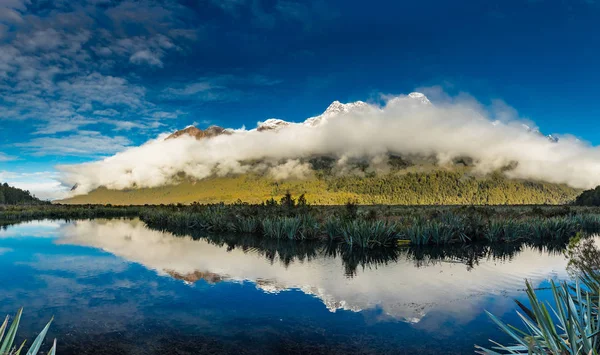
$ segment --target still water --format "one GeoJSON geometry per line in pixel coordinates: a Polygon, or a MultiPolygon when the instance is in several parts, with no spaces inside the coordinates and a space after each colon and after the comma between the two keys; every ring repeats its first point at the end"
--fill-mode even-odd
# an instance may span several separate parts
{"type": "Polygon", "coordinates": [[[264,241],[228,242],[227,238],[199,239],[150,230],[140,220],[93,220],[89,221],[36,221],[8,227],[0,231],[0,314],[13,314],[20,305],[25,307],[20,333],[31,340],[51,317],[56,317],[48,338],[58,337],[59,354],[410,354],[418,353],[447,354],[473,354],[475,344],[489,346],[488,338],[510,343],[485,314],[486,309],[512,324],[521,325],[515,313],[514,298],[525,302],[524,279],[529,279],[544,298],[550,296],[548,279],[567,279],[566,258],[559,252],[526,247],[497,251],[463,248],[452,251],[422,252],[408,250],[375,256],[350,254],[341,250],[264,241]]]}

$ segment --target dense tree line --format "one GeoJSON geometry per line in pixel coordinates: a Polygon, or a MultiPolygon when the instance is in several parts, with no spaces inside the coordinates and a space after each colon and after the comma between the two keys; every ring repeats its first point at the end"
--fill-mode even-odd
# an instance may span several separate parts
{"type": "Polygon", "coordinates": [[[13,205],[36,204],[40,204],[45,203],[34,196],[28,191],[13,187],[10,186],[6,183],[0,185],[0,205],[13,205]]]}
{"type": "Polygon", "coordinates": [[[600,186],[596,187],[596,188],[584,191],[581,195],[579,195],[575,201],[576,206],[577,205],[584,206],[600,206],[600,186]]]}
{"type": "Polygon", "coordinates": [[[413,172],[402,174],[392,174],[364,177],[350,176],[327,179],[327,189],[331,191],[359,194],[360,202],[409,205],[462,204],[488,205],[511,204],[560,204],[572,202],[578,194],[578,190],[562,185],[533,181],[527,181],[508,179],[500,173],[496,173],[483,177],[470,176],[460,171],[448,171],[441,170],[424,173],[413,172]]]}
{"type": "Polygon", "coordinates": [[[142,189],[118,190],[99,189],[87,195],[82,195],[63,202],[70,203],[154,204],[183,203],[215,203],[220,202],[233,203],[239,200],[251,203],[260,203],[273,197],[282,196],[288,191],[297,197],[303,193],[308,203],[322,205],[341,205],[350,200],[362,204],[431,205],[465,205],[544,204],[563,204],[573,202],[581,191],[567,186],[542,182],[509,179],[501,173],[492,174],[485,176],[474,176],[462,170],[440,170],[424,172],[395,172],[380,175],[368,174],[364,176],[337,176],[324,174],[313,178],[295,180],[275,181],[268,177],[249,174],[227,177],[210,178],[193,182],[186,182],[176,185],[142,189]]]}

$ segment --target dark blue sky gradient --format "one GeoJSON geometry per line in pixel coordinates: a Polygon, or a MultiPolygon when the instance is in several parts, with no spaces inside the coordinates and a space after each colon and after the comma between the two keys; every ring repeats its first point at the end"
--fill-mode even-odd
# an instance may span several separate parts
{"type": "Polygon", "coordinates": [[[452,96],[467,92],[486,106],[498,98],[516,109],[521,117],[534,121],[544,133],[571,133],[595,145],[600,143],[600,135],[595,128],[600,109],[597,96],[600,73],[597,69],[600,46],[600,5],[593,1],[340,1],[246,0],[166,1],[142,0],[38,1],[12,0],[0,6],[0,90],[0,170],[4,176],[41,171],[53,172],[53,165],[87,161],[114,154],[128,146],[140,144],[158,134],[194,123],[203,128],[213,124],[229,127],[254,127],[258,121],[273,117],[296,121],[321,113],[334,99],[344,102],[359,100],[381,102],[381,95],[400,94],[427,87],[439,87],[452,96]]]}

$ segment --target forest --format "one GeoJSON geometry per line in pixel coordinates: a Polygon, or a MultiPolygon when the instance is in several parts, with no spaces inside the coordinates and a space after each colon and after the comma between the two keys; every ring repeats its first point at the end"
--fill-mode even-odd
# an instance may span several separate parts
{"type": "Polygon", "coordinates": [[[71,204],[106,204],[127,205],[131,204],[208,203],[234,203],[239,200],[250,203],[260,203],[272,197],[281,196],[288,191],[295,195],[304,194],[309,204],[322,205],[343,205],[349,200],[361,204],[414,205],[499,205],[522,204],[571,204],[582,191],[568,186],[543,182],[509,179],[499,172],[485,176],[478,176],[460,169],[448,170],[439,169],[431,171],[422,171],[394,172],[377,175],[373,174],[338,176],[318,172],[306,179],[276,181],[265,176],[249,174],[224,177],[213,177],[198,181],[186,180],[167,186],[122,190],[114,190],[100,188],[85,195],[81,195],[59,202],[71,204]]]}
{"type": "Polygon", "coordinates": [[[0,205],[18,205],[41,204],[46,204],[49,202],[42,201],[35,197],[28,191],[24,190],[14,187],[9,186],[6,182],[0,185],[0,205]]]}

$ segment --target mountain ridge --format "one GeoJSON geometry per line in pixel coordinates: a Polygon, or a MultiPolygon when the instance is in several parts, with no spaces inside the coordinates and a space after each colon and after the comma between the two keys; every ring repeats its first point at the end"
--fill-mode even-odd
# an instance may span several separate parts
{"type": "MultiPolygon", "coordinates": [[[[345,103],[335,100],[319,115],[310,117],[301,122],[292,122],[277,118],[270,118],[264,121],[258,122],[256,128],[252,129],[260,132],[271,131],[277,131],[283,128],[291,126],[296,126],[317,127],[340,115],[363,112],[373,108],[364,101],[358,101],[345,103]]],[[[225,128],[215,125],[210,126],[204,130],[198,128],[192,125],[176,131],[169,135],[166,139],[174,139],[186,135],[191,136],[197,139],[209,138],[225,134],[233,134],[234,130],[229,128],[225,128]]],[[[392,99],[388,104],[398,100],[407,99],[418,105],[433,105],[424,93],[416,92],[411,92],[408,95],[392,99]]],[[[533,128],[526,124],[522,124],[523,129],[528,132],[543,136],[551,142],[555,143],[559,141],[559,137],[552,134],[546,135],[542,134],[537,128],[533,128]]],[[[491,124],[498,124],[500,121],[496,121],[491,124]]]]}

